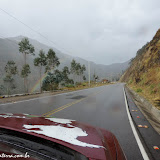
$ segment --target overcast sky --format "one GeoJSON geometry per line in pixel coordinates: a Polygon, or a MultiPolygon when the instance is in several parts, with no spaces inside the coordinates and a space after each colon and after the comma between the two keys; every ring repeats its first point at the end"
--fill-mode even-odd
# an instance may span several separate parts
{"type": "Polygon", "coordinates": [[[27,36],[54,47],[70,55],[76,56],[102,64],[120,63],[128,60],[135,56],[137,50],[148,41],[150,41],[160,26],[160,0],[0,0],[0,8],[6,11],[46,37],[50,40],[55,42],[55,45],[49,42],[34,32],[30,30],[23,25],[0,10],[0,36],[11,37],[22,35],[27,36]]]}

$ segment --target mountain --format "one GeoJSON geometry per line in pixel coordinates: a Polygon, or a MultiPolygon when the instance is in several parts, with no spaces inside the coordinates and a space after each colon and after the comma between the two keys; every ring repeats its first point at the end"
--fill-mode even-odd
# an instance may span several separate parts
{"type": "Polygon", "coordinates": [[[145,45],[139,50],[138,51],[136,57],[131,60],[131,64],[130,66],[123,75],[120,80],[123,82],[127,82],[132,88],[136,89],[137,92],[142,92],[142,94],[149,99],[154,103],[155,103],[155,99],[159,98],[160,92],[160,29],[159,29],[151,41],[145,45]]]}
{"type": "MultiPolygon", "coordinates": [[[[20,70],[20,69],[24,63],[24,59],[23,55],[19,52],[19,48],[18,43],[22,40],[23,36],[17,36],[19,37],[14,37],[2,39],[0,39],[0,85],[3,84],[4,72],[4,68],[8,60],[14,60],[18,66],[19,72],[20,70]]],[[[46,45],[41,43],[36,40],[32,39],[29,38],[30,43],[35,47],[35,56],[27,56],[27,63],[29,63],[31,67],[32,76],[29,76],[29,81],[33,82],[29,84],[31,89],[32,87],[37,80],[39,76],[37,72],[38,68],[33,65],[33,60],[38,54],[40,49],[42,49],[47,53],[50,48],[52,48],[56,53],[56,54],[59,58],[61,63],[59,67],[57,68],[61,70],[64,66],[66,66],[70,67],[70,64],[72,60],[73,59],[82,64],[86,65],[86,77],[88,77],[87,75],[88,65],[88,61],[78,57],[74,57],[63,53],[57,49],[46,45]]],[[[105,78],[109,79],[110,80],[119,78],[123,71],[127,69],[129,60],[128,62],[108,65],[104,65],[93,63],[95,62],[90,62],[91,74],[91,80],[92,78],[94,73],[99,76],[100,79],[105,78]]],[[[19,87],[20,88],[17,92],[21,91],[23,87],[23,83],[21,78],[18,82],[18,84],[21,84],[19,87]]]]}

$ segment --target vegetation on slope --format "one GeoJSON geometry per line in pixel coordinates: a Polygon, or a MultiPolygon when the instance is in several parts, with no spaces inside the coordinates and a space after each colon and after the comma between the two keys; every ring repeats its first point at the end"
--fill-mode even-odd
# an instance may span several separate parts
{"type": "Polygon", "coordinates": [[[159,109],[160,109],[160,29],[159,29],[151,41],[145,45],[139,50],[138,49],[137,54],[135,58],[131,59],[130,66],[121,78],[121,81],[125,82],[133,89],[137,92],[142,95],[146,98],[159,109]]]}
{"type": "MultiPolygon", "coordinates": [[[[26,55],[26,62],[27,66],[24,66],[24,59],[25,53],[22,54],[19,50],[19,46],[18,44],[21,40],[25,38],[26,37],[20,36],[17,37],[1,39],[0,37],[0,93],[1,95],[8,94],[15,94],[24,93],[24,84],[26,87],[26,91],[31,91],[37,83],[37,81],[41,77],[40,74],[42,74],[42,76],[45,71],[45,67],[47,66],[41,66],[42,61],[39,59],[46,58],[42,55],[38,56],[40,51],[42,48],[46,55],[51,47],[41,43],[35,40],[28,38],[29,42],[30,45],[31,43],[34,47],[35,53],[34,51],[35,56],[33,56],[33,54],[26,55]],[[18,72],[17,74],[12,76],[13,80],[11,79],[5,79],[8,80],[4,82],[4,78],[6,77],[6,73],[4,69],[8,61],[12,61],[13,59],[17,68],[18,72]],[[7,93],[6,85],[11,86],[7,93]],[[34,58],[38,58],[35,63],[34,62],[34,58]],[[24,67],[22,72],[22,69],[23,65],[24,67]]],[[[104,65],[93,63],[95,62],[90,62],[90,70],[91,80],[95,81],[94,80],[94,74],[95,74],[99,77],[99,81],[106,78],[107,79],[111,81],[116,81],[114,80],[120,79],[119,78],[124,70],[128,67],[128,60],[127,62],[108,65],[104,65]]],[[[78,64],[77,67],[80,68],[80,64],[82,64],[82,69],[84,64],[86,67],[86,71],[85,71],[83,76],[82,77],[82,72],[72,70],[72,73],[70,73],[70,79],[74,79],[78,82],[79,81],[88,81],[88,61],[78,57],[73,57],[69,55],[65,54],[64,54],[55,48],[52,47],[53,51],[57,54],[56,55],[59,60],[60,64],[57,68],[61,72],[66,65],[70,70],[72,60],[75,59],[76,63],[78,64]]],[[[35,92],[39,91],[39,88],[36,89],[35,92]]],[[[22,45],[20,46],[23,46],[23,42],[22,45]]]]}

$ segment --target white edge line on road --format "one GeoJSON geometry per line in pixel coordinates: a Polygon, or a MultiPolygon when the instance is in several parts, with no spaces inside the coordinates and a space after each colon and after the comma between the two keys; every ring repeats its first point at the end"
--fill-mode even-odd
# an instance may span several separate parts
{"type": "MultiPolygon", "coordinates": [[[[63,93],[58,94],[54,95],[46,96],[34,98],[29,99],[25,100],[19,101],[8,103],[4,103],[0,104],[0,106],[8,105],[13,104],[25,102],[39,99],[47,98],[56,96],[68,94],[73,93],[80,92],[86,90],[98,88],[98,87],[93,87],[95,88],[89,88],[75,91],[63,93]]],[[[100,87],[104,87],[105,86],[100,86],[100,87]]]]}
{"type": "Polygon", "coordinates": [[[146,152],[140,139],[137,132],[132,119],[129,111],[128,103],[126,97],[125,91],[123,87],[124,95],[124,96],[126,107],[128,117],[132,130],[136,140],[141,153],[144,160],[149,160],[149,158],[146,152]]]}

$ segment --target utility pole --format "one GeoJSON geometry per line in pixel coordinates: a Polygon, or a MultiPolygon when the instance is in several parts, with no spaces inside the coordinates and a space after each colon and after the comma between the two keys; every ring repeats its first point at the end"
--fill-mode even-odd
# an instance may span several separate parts
{"type": "Polygon", "coordinates": [[[90,88],[90,62],[88,60],[88,84],[90,88]]]}

